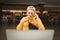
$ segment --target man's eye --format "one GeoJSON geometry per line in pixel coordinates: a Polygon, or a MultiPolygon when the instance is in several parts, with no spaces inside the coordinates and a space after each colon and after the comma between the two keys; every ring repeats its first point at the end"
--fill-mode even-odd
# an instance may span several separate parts
{"type": "Polygon", "coordinates": [[[29,12],[28,14],[30,14],[29,12]]]}
{"type": "Polygon", "coordinates": [[[32,12],[31,14],[33,14],[32,12]]]}

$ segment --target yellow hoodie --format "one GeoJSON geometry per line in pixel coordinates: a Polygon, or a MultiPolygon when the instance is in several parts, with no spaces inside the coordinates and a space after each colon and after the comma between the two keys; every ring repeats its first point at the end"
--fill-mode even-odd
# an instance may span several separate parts
{"type": "Polygon", "coordinates": [[[19,30],[29,30],[29,26],[29,22],[37,27],[39,31],[40,30],[45,30],[45,28],[40,18],[37,18],[37,20],[34,18],[33,18],[30,20],[28,21],[30,22],[26,21],[26,22],[22,24],[22,22],[21,21],[25,18],[24,16],[21,20],[19,24],[18,24],[16,29],[19,30]]]}

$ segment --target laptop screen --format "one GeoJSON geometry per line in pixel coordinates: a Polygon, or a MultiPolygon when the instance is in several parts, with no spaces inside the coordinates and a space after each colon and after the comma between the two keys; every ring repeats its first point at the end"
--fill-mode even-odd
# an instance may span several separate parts
{"type": "Polygon", "coordinates": [[[13,29],[8,29],[7,28],[6,33],[7,40],[53,40],[54,30],[18,30],[20,31],[13,29]]]}

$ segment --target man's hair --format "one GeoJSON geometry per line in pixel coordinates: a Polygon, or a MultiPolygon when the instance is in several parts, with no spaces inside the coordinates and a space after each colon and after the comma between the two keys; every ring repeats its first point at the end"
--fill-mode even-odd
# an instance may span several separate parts
{"type": "Polygon", "coordinates": [[[35,11],[37,9],[33,6],[29,6],[28,5],[27,10],[31,10],[35,11]]]}

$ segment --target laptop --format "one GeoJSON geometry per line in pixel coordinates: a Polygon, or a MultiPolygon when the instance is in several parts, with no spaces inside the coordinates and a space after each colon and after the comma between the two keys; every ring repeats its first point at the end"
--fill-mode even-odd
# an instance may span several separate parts
{"type": "Polygon", "coordinates": [[[54,32],[54,30],[22,30],[10,29],[6,29],[6,34],[7,40],[53,40],[54,32]]]}

